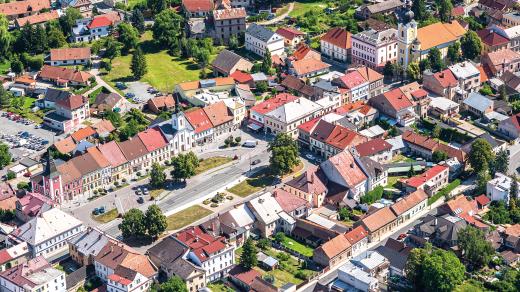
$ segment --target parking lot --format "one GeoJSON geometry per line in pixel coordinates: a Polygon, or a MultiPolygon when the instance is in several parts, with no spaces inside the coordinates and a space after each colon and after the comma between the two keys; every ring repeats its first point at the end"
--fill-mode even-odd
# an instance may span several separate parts
{"type": "Polygon", "coordinates": [[[151,98],[157,95],[163,95],[155,90],[151,90],[152,88],[146,83],[138,81],[134,82],[130,82],[126,83],[121,87],[119,83],[115,85],[125,93],[125,97],[130,98],[134,101],[138,103],[145,103],[151,98]]]}
{"type": "Polygon", "coordinates": [[[1,133],[2,141],[10,146],[11,153],[15,159],[27,156],[32,156],[44,152],[47,146],[53,142],[53,140],[59,140],[59,137],[53,132],[43,128],[36,128],[36,124],[27,124],[21,123],[8,119],[3,112],[0,115],[0,124],[2,125],[2,129],[1,133]],[[20,132],[25,132],[24,137],[18,136],[20,132]],[[37,146],[43,144],[43,148],[37,146]]]}

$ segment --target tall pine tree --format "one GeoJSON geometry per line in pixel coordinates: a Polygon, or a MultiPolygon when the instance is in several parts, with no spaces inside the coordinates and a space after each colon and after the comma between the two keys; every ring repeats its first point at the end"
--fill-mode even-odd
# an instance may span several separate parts
{"type": "Polygon", "coordinates": [[[147,72],[147,66],[145,57],[141,49],[138,47],[139,48],[135,49],[132,57],[131,68],[132,73],[135,79],[141,79],[147,72]]]}
{"type": "Polygon", "coordinates": [[[251,269],[258,264],[257,253],[256,248],[251,238],[248,238],[244,244],[243,249],[243,251],[240,257],[240,265],[247,269],[251,269]]]}
{"type": "Polygon", "coordinates": [[[270,51],[267,49],[266,49],[262,63],[262,72],[266,73],[264,74],[269,74],[271,70],[272,66],[272,60],[270,51]]]}

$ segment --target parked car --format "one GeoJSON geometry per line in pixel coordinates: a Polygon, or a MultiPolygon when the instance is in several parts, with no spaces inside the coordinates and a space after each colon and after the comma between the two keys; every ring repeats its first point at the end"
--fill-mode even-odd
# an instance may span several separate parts
{"type": "Polygon", "coordinates": [[[142,195],[142,191],[139,189],[138,188],[135,192],[137,196],[138,194],[138,196],[142,195]]]}
{"type": "Polygon", "coordinates": [[[126,99],[127,98],[134,98],[135,96],[135,94],[133,93],[129,93],[131,92],[125,94],[126,99]]]}
{"type": "Polygon", "coordinates": [[[246,141],[241,145],[244,147],[251,148],[255,148],[257,145],[257,141],[252,140],[248,140],[246,141]]]}
{"type": "Polygon", "coordinates": [[[137,200],[137,201],[139,204],[143,204],[144,202],[144,200],[142,196],[140,196],[137,200]]]}
{"type": "Polygon", "coordinates": [[[149,195],[149,190],[145,187],[144,188],[143,186],[142,191],[144,195],[149,195]]]}
{"type": "Polygon", "coordinates": [[[313,160],[316,158],[311,154],[306,154],[305,157],[309,160],[313,160]]]}
{"type": "Polygon", "coordinates": [[[256,165],[260,163],[262,161],[260,159],[256,159],[252,161],[251,164],[252,165],[256,165]]]}
{"type": "Polygon", "coordinates": [[[127,85],[121,82],[116,82],[115,86],[119,89],[121,90],[129,88],[127,86],[127,85]]]}

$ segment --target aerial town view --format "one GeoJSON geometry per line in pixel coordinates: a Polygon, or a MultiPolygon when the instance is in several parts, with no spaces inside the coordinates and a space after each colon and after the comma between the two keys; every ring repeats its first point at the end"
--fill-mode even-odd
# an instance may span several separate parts
{"type": "Polygon", "coordinates": [[[0,0],[0,292],[241,292],[412,291],[441,292],[520,291],[520,0],[0,0]]]}

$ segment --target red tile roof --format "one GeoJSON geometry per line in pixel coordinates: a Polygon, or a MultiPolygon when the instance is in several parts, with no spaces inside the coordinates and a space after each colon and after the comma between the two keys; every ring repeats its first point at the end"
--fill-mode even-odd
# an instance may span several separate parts
{"type": "Polygon", "coordinates": [[[482,65],[481,65],[477,66],[477,67],[480,72],[480,77],[481,75],[480,82],[482,83],[487,82],[489,79],[488,74],[482,65]]]}
{"type": "Polygon", "coordinates": [[[336,27],[328,31],[325,35],[321,37],[321,40],[332,44],[335,46],[345,49],[350,49],[351,47],[351,33],[345,30],[344,28],[336,27]]]}
{"type": "Polygon", "coordinates": [[[509,43],[509,39],[505,37],[504,37],[491,29],[487,28],[477,31],[477,34],[480,38],[482,42],[483,43],[489,46],[497,46],[504,45],[509,43]]]}
{"type": "Polygon", "coordinates": [[[214,9],[214,4],[212,0],[182,0],[182,5],[186,11],[191,12],[209,12],[214,9]]]}
{"type": "Polygon", "coordinates": [[[318,117],[304,123],[298,126],[298,129],[304,132],[309,133],[313,130],[315,126],[320,120],[320,118],[318,117]]]}
{"type": "Polygon", "coordinates": [[[325,167],[329,167],[335,168],[338,173],[345,181],[350,187],[356,186],[366,180],[367,178],[363,171],[358,165],[355,160],[352,154],[348,151],[342,151],[336,155],[331,157],[324,163],[325,167]]]}
{"type": "Polygon", "coordinates": [[[392,149],[392,145],[385,141],[385,140],[381,138],[377,138],[372,140],[356,145],[355,148],[361,157],[370,156],[377,154],[384,151],[388,151],[392,149]]]}
{"type": "Polygon", "coordinates": [[[448,201],[439,208],[442,210],[444,210],[453,215],[460,216],[466,214],[472,216],[478,212],[477,202],[472,199],[468,200],[467,196],[461,194],[456,197],[448,201]]]}
{"type": "Polygon", "coordinates": [[[350,103],[348,103],[337,108],[335,110],[336,113],[341,115],[344,114],[349,113],[353,111],[357,110],[365,106],[365,104],[363,100],[358,100],[358,101],[350,103]]]}
{"type": "Polygon", "coordinates": [[[73,48],[55,49],[51,49],[50,52],[50,61],[75,60],[90,59],[91,55],[91,49],[88,47],[84,47],[80,48],[73,48]]]}
{"type": "Polygon", "coordinates": [[[331,259],[339,255],[352,247],[350,243],[344,235],[345,234],[341,234],[339,235],[338,235],[332,239],[326,242],[319,247],[318,250],[322,250],[325,255],[330,259],[331,259]]]}
{"type": "Polygon", "coordinates": [[[30,25],[38,24],[48,22],[48,21],[58,19],[59,17],[57,10],[53,10],[53,11],[37,14],[24,17],[16,19],[17,25],[20,27],[24,26],[27,22],[30,25]]]}
{"type": "Polygon", "coordinates": [[[358,226],[345,234],[345,236],[350,243],[352,245],[356,244],[356,243],[365,238],[368,236],[368,232],[366,230],[363,226],[358,226]]]}
{"type": "Polygon", "coordinates": [[[213,16],[215,20],[225,20],[230,19],[245,18],[247,15],[245,8],[241,7],[224,9],[214,10],[213,12],[213,16]]]}
{"type": "Polygon", "coordinates": [[[220,250],[224,249],[226,245],[221,237],[215,237],[209,234],[204,231],[198,226],[193,226],[195,227],[190,227],[183,230],[174,235],[176,239],[180,241],[190,248],[195,255],[201,262],[205,262],[209,258],[210,254],[215,253],[220,250]]]}
{"type": "Polygon", "coordinates": [[[280,35],[286,39],[291,40],[298,36],[302,36],[306,34],[294,28],[290,27],[281,27],[276,30],[276,33],[280,35]]]}
{"type": "Polygon", "coordinates": [[[368,141],[368,138],[359,134],[358,133],[340,125],[336,125],[333,130],[330,134],[325,141],[328,144],[339,149],[345,149],[349,146],[354,146],[364,142],[368,141]]]}
{"type": "Polygon", "coordinates": [[[72,95],[67,98],[56,101],[56,105],[57,104],[69,110],[74,110],[83,106],[88,102],[87,98],[81,95],[72,95]]]}
{"type": "Polygon", "coordinates": [[[64,67],[58,67],[54,66],[44,65],[41,70],[39,74],[39,78],[49,79],[55,81],[61,79],[61,80],[72,81],[80,83],[85,83],[93,76],[89,73],[85,71],[81,71],[68,68],[64,67]]]}
{"type": "Polygon", "coordinates": [[[463,6],[457,6],[452,8],[451,15],[454,17],[460,16],[464,16],[465,15],[465,11],[463,6]]]}
{"type": "Polygon", "coordinates": [[[24,14],[28,12],[32,12],[39,11],[43,9],[51,9],[51,4],[49,0],[27,0],[25,1],[12,1],[8,3],[4,3],[0,4],[0,14],[8,16],[13,16],[21,14],[24,14]]]}
{"type": "Polygon", "coordinates": [[[406,143],[410,143],[433,152],[436,150],[443,151],[447,153],[449,157],[453,158],[454,157],[458,159],[458,161],[463,162],[466,160],[466,154],[462,150],[454,148],[448,145],[439,142],[432,138],[418,134],[412,131],[407,131],[402,134],[402,138],[406,143]]]}
{"type": "Polygon", "coordinates": [[[103,27],[107,27],[112,25],[113,23],[110,19],[104,16],[100,16],[95,18],[86,26],[90,29],[93,29],[103,27]]]}
{"type": "Polygon", "coordinates": [[[273,196],[278,203],[286,213],[290,213],[299,208],[305,206],[310,208],[310,204],[305,200],[282,189],[278,188],[272,191],[273,195],[273,196]]]}
{"type": "Polygon", "coordinates": [[[329,68],[331,65],[328,64],[319,60],[317,60],[313,58],[308,58],[292,62],[292,65],[295,72],[298,76],[309,74],[316,72],[318,72],[329,68]]]}
{"type": "Polygon", "coordinates": [[[203,109],[205,113],[211,122],[213,126],[213,127],[217,127],[226,123],[233,121],[233,117],[229,112],[227,107],[224,101],[221,101],[216,103],[205,106],[203,109]]]}
{"type": "Polygon", "coordinates": [[[393,212],[398,216],[399,216],[405,213],[416,206],[428,199],[428,195],[421,189],[419,189],[403,197],[392,205],[390,207],[393,212]]]}
{"type": "Polygon", "coordinates": [[[411,102],[402,91],[398,88],[397,88],[390,91],[383,93],[383,95],[387,100],[391,107],[397,112],[403,109],[413,106],[411,102]]]}
{"type": "Polygon", "coordinates": [[[277,108],[285,104],[295,100],[299,98],[298,97],[291,94],[285,93],[281,93],[252,107],[250,110],[263,115],[268,113],[277,108]]]}
{"type": "Polygon", "coordinates": [[[160,128],[154,127],[156,128],[151,128],[144,131],[138,133],[137,135],[143,143],[145,146],[148,152],[151,152],[161,148],[163,148],[168,145],[168,142],[159,129],[160,128]]]}
{"type": "Polygon", "coordinates": [[[356,71],[352,71],[339,78],[344,86],[348,89],[352,89],[363,84],[368,82],[362,75],[360,72],[356,71]]]}
{"type": "Polygon", "coordinates": [[[243,72],[239,70],[237,70],[231,74],[229,75],[238,83],[247,83],[252,81],[253,79],[250,73],[243,72]]]}
{"type": "Polygon", "coordinates": [[[112,167],[117,167],[127,162],[127,161],[123,153],[115,141],[110,141],[110,142],[103,144],[97,146],[100,151],[105,157],[108,160],[112,167]]]}
{"type": "Polygon", "coordinates": [[[313,194],[323,194],[327,192],[326,182],[324,178],[318,171],[317,166],[311,167],[302,174],[287,182],[285,184],[306,193],[313,194]]]}
{"type": "Polygon", "coordinates": [[[71,134],[71,137],[77,142],[92,136],[96,134],[96,132],[92,127],[88,126],[87,127],[80,129],[75,132],[71,134]]]}
{"type": "Polygon", "coordinates": [[[293,52],[292,57],[296,60],[301,60],[307,58],[313,58],[319,60],[321,60],[321,54],[316,51],[315,51],[308,46],[304,44],[302,44],[298,46],[298,48],[293,52]]]}
{"type": "Polygon", "coordinates": [[[374,232],[378,230],[384,226],[390,223],[395,220],[396,220],[396,216],[395,215],[388,206],[387,206],[378,210],[362,219],[361,221],[365,226],[368,230],[370,232],[374,232]]]}
{"type": "Polygon", "coordinates": [[[439,83],[442,87],[446,88],[449,87],[453,87],[457,86],[458,82],[453,73],[448,69],[443,70],[443,71],[435,73],[433,76],[439,83]]]}
{"type": "Polygon", "coordinates": [[[188,121],[193,127],[195,129],[195,133],[200,133],[212,128],[213,126],[211,122],[206,114],[202,108],[198,108],[190,110],[189,110],[183,113],[188,121]]]}
{"type": "Polygon", "coordinates": [[[443,165],[436,165],[426,171],[422,174],[417,175],[408,179],[402,180],[405,184],[415,188],[418,188],[423,185],[434,177],[443,172],[444,171],[448,170],[448,167],[443,165]]]}
{"type": "Polygon", "coordinates": [[[108,277],[109,280],[116,282],[124,286],[126,286],[133,282],[132,281],[121,276],[114,274],[110,274],[108,277]]]}
{"type": "Polygon", "coordinates": [[[490,203],[492,201],[484,194],[481,195],[475,198],[475,200],[479,205],[484,206],[490,203]]]}

